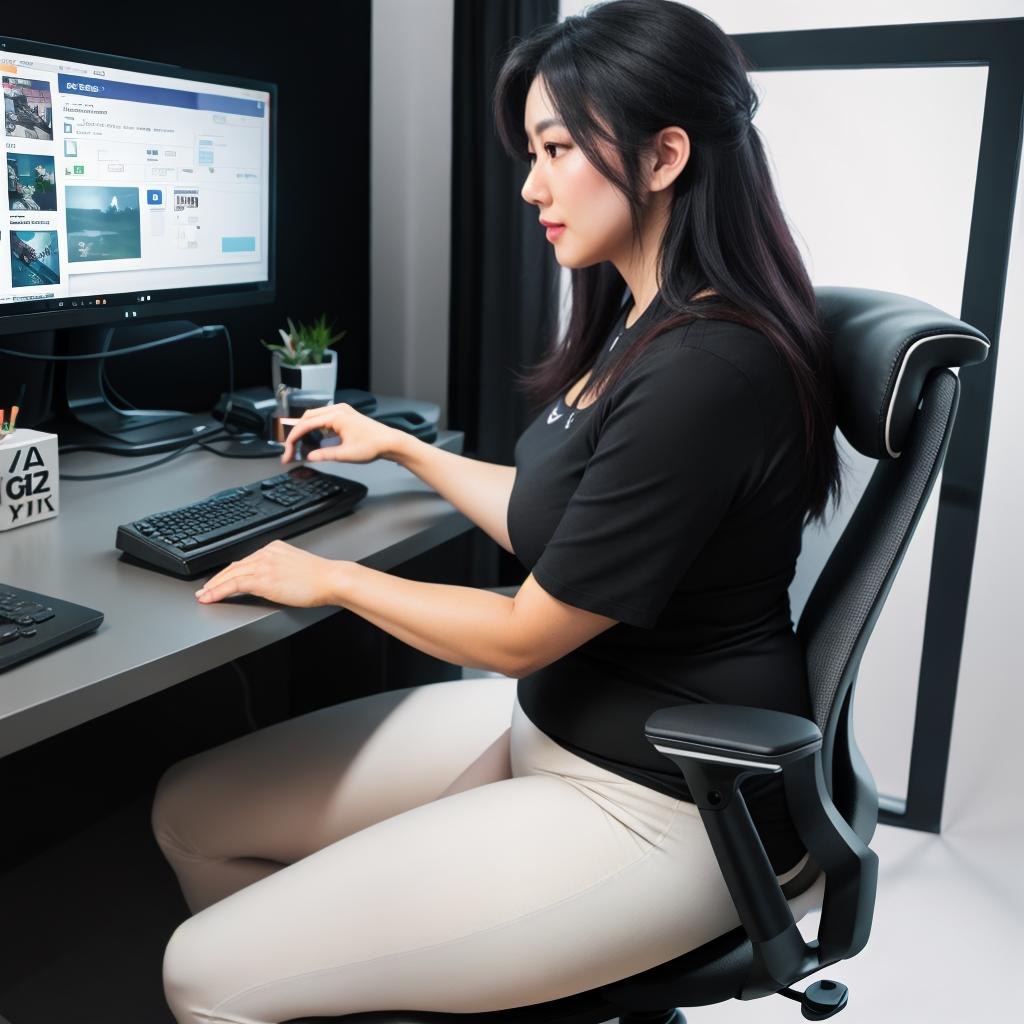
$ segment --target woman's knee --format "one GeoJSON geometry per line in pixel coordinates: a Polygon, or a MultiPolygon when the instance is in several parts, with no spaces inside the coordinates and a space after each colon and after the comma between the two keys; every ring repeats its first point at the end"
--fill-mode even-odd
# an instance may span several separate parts
{"type": "Polygon", "coordinates": [[[163,962],[163,983],[166,1000],[178,1022],[207,1019],[218,999],[214,986],[217,978],[210,972],[216,972],[218,964],[223,964],[225,956],[230,957],[232,951],[223,949],[209,949],[207,934],[199,917],[195,916],[181,923],[171,937],[166,947],[163,962]]]}
{"type": "Polygon", "coordinates": [[[156,840],[163,848],[169,841],[180,845],[182,841],[181,829],[184,823],[184,818],[193,802],[189,794],[191,782],[194,757],[188,757],[171,765],[158,780],[150,813],[151,829],[156,840]]]}

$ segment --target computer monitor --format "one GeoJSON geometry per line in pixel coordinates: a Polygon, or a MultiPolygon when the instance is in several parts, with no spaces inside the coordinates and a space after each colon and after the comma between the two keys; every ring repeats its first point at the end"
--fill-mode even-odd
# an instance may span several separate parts
{"type": "MultiPolygon", "coordinates": [[[[73,329],[86,348],[109,344],[109,331],[96,331],[101,326],[129,328],[145,317],[190,317],[205,311],[274,301],[275,289],[276,86],[271,83],[0,36],[7,197],[0,207],[0,335],[23,334],[22,351],[34,332],[73,329]]],[[[87,423],[89,406],[95,406],[94,426],[121,434],[101,422],[110,409],[93,363],[73,363],[68,379],[68,402],[87,423]]],[[[169,432],[189,433],[187,424],[169,432]]]]}

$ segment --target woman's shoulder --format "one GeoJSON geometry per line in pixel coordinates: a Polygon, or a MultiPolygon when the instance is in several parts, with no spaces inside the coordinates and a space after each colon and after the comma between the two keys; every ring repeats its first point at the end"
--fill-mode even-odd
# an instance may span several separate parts
{"type": "Polygon", "coordinates": [[[687,416],[684,406],[711,407],[744,419],[753,414],[763,423],[772,423],[783,432],[796,430],[801,421],[796,387],[786,361],[770,338],[760,330],[734,321],[701,319],[666,330],[654,338],[610,395],[607,411],[650,404],[662,410],[677,408],[678,415],[687,416]]]}
{"type": "Polygon", "coordinates": [[[680,377],[711,376],[745,376],[754,384],[773,382],[785,368],[784,360],[769,337],[760,331],[733,321],[701,318],[663,331],[654,337],[634,365],[632,376],[652,383],[660,378],[665,384],[680,377]]]}
{"type": "Polygon", "coordinates": [[[714,361],[726,364],[736,372],[743,375],[761,398],[771,404],[780,400],[790,402],[796,397],[790,372],[785,359],[777,346],[768,335],[756,327],[726,319],[702,319],[692,324],[666,332],[665,349],[669,351],[700,353],[714,361]]]}

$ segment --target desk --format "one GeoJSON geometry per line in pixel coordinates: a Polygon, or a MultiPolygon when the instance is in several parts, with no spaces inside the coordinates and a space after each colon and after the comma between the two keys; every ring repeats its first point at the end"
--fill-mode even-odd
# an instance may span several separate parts
{"type": "MultiPolygon", "coordinates": [[[[102,610],[106,616],[98,631],[0,674],[0,758],[289,636],[338,611],[333,607],[306,609],[278,607],[253,597],[206,607],[195,601],[194,592],[205,577],[189,582],[123,562],[113,544],[117,525],[276,473],[280,468],[275,459],[226,459],[202,450],[186,454],[162,467],[106,481],[60,481],[60,514],[55,518],[11,531],[0,540],[0,578],[29,589],[102,610]]],[[[392,462],[380,460],[369,464],[330,463],[317,468],[365,483],[370,493],[350,515],[288,539],[290,543],[323,557],[354,561],[386,571],[471,529],[473,524],[415,476],[392,462]]],[[[61,457],[61,471],[85,475],[133,465],[135,461],[82,452],[61,457]]],[[[443,430],[435,444],[461,453],[463,434],[443,430]]]]}

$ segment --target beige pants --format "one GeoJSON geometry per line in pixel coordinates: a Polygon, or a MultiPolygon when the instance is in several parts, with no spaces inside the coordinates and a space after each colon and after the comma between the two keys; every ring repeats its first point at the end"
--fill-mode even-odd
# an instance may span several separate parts
{"type": "Polygon", "coordinates": [[[487,677],[442,682],[362,697],[273,725],[172,765],[159,783],[152,814],[154,833],[194,914],[173,932],[164,959],[165,993],[178,1024],[273,1024],[299,1017],[392,1009],[461,1012],[489,1011],[555,999],[642,972],[737,926],[738,919],[696,808],[602,769],[565,750],[531,724],[518,705],[514,679],[487,677]]]}

